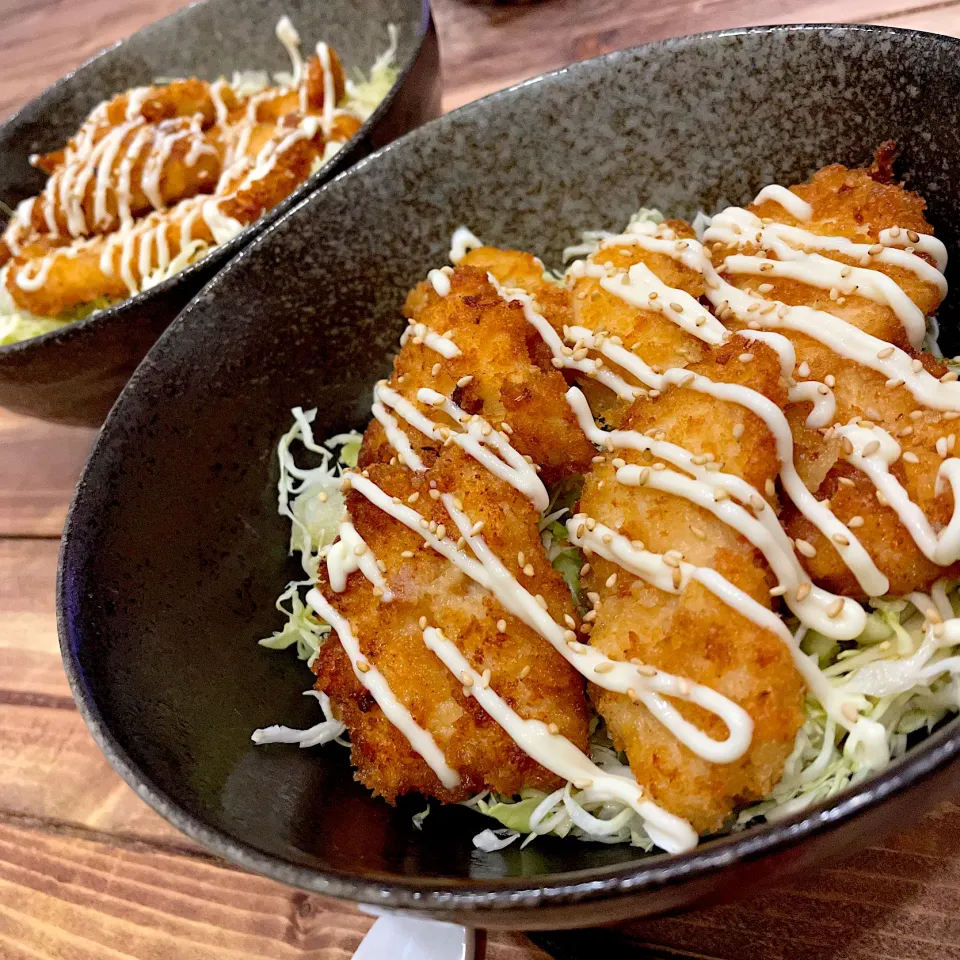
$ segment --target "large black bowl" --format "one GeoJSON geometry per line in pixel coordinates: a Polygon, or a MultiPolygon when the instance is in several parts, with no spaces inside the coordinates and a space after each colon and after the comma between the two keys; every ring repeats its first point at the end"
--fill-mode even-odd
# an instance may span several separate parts
{"type": "MultiPolygon", "coordinates": [[[[451,230],[465,222],[486,240],[537,251],[551,264],[583,226],[616,226],[643,203],[688,215],[724,201],[747,201],[764,183],[796,181],[827,162],[864,163],[887,137],[902,143],[901,172],[930,201],[930,217],[951,249],[960,229],[960,128],[954,123],[960,41],[884,27],[757,28],[670,41],[590,61],[502,92],[433,123],[361,163],[293,210],[221,273],[152,350],[110,415],[79,488],[65,532],[59,583],[59,624],[66,667],[83,714],[110,761],[146,800],[186,833],[247,868],[323,893],[487,925],[539,927],[595,924],[723,896],[909,821],[956,785],[960,729],[950,724],[880,776],[800,816],[705,844],[689,855],[644,857],[633,848],[544,839],[526,849],[484,854],[472,850],[471,837],[487,823],[462,807],[432,813],[420,833],[410,824],[416,801],[392,809],[352,781],[346,750],[252,746],[250,730],[277,721],[303,726],[319,719],[315,704],[300,695],[312,677],[296,659],[255,645],[281,623],[273,601],[297,568],[286,556],[287,524],[277,515],[275,446],[294,405],[317,406],[320,436],[364,424],[373,381],[386,371],[401,328],[400,308],[406,290],[445,257],[451,230]]],[[[954,333],[949,302],[944,326],[954,333]]]]}
{"type": "Polygon", "coordinates": [[[116,93],[166,76],[195,76],[211,80],[239,69],[289,70],[289,60],[274,35],[275,23],[287,12],[301,33],[305,51],[320,39],[330,42],[348,69],[367,69],[388,44],[388,23],[398,26],[398,79],[383,103],[346,146],[280,205],[198,263],[153,288],[81,322],[14,345],[0,346],[0,406],[28,415],[64,424],[98,426],[138,363],[172,320],[226,261],[310,192],[362,157],[440,113],[440,83],[438,47],[427,0],[202,0],[140,31],[97,56],[45,91],[0,127],[0,199],[10,208],[42,189],[46,177],[28,164],[29,154],[57,149],[72,135],[92,107],[116,93]]]}

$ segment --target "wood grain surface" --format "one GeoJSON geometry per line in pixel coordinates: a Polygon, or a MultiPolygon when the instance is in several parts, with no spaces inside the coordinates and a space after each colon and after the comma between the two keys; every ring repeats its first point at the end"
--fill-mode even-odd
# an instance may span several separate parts
{"type": "MultiPolygon", "coordinates": [[[[372,921],[352,907],[241,872],[193,844],[156,815],[117,777],[93,743],[73,703],[60,662],[54,615],[54,583],[59,534],[73,488],[94,437],[93,431],[54,427],[0,411],[0,960],[197,960],[258,957],[339,960],[350,956],[372,921]]],[[[911,828],[846,860],[730,905],[603,930],[549,937],[551,949],[566,957],[692,957],[720,960],[894,960],[960,960],[960,807],[949,803],[911,828]]],[[[770,0],[761,6],[753,0],[557,0],[512,6],[453,0],[433,0],[443,54],[444,105],[449,109],[522,79],[598,53],[673,35],[754,23],[842,20],[883,23],[960,35],[960,1],[880,0],[770,0]]],[[[101,48],[183,5],[175,0],[0,0],[0,118],[101,48]]],[[[491,935],[483,947],[488,960],[545,960],[546,955],[520,933],[491,935]]]]}

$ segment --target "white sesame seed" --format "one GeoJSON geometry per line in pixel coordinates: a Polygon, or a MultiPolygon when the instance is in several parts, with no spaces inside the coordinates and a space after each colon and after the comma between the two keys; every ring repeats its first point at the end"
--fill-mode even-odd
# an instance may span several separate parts
{"type": "Polygon", "coordinates": [[[356,668],[359,672],[364,674],[368,673],[371,669],[370,664],[363,660],[357,660],[356,663],[356,668]]]}
{"type": "Polygon", "coordinates": [[[414,557],[413,551],[406,550],[401,553],[401,557],[404,559],[410,559],[414,557]]]}
{"type": "Polygon", "coordinates": [[[740,362],[747,363],[751,362],[754,358],[754,354],[750,353],[741,353],[738,358],[740,362]]]}
{"type": "Polygon", "coordinates": [[[605,586],[608,588],[612,588],[616,585],[617,579],[617,575],[618,574],[614,573],[609,576],[605,582],[605,586]]]}
{"type": "Polygon", "coordinates": [[[907,462],[913,464],[919,463],[919,459],[916,454],[910,451],[907,451],[902,454],[902,459],[907,462]]]}
{"type": "Polygon", "coordinates": [[[615,668],[615,664],[609,661],[605,661],[598,664],[594,667],[594,672],[598,674],[606,674],[612,672],[615,668]]]}
{"type": "Polygon", "coordinates": [[[545,598],[541,594],[536,594],[535,599],[540,607],[546,610],[547,608],[547,604],[545,598]]]}
{"type": "Polygon", "coordinates": [[[774,481],[770,478],[766,478],[764,486],[765,492],[768,497],[772,497],[776,494],[776,489],[774,481]]]}
{"type": "Polygon", "coordinates": [[[787,588],[783,585],[779,585],[775,587],[770,589],[769,593],[771,597],[778,597],[782,596],[787,592],[787,588]]]}
{"type": "Polygon", "coordinates": [[[865,457],[869,457],[877,453],[880,449],[880,444],[879,440],[873,439],[864,445],[861,451],[861,456],[865,457]]]}
{"type": "Polygon", "coordinates": [[[703,529],[695,525],[691,525],[690,530],[697,538],[702,540],[706,538],[706,534],[703,529]]]}
{"type": "Polygon", "coordinates": [[[525,665],[521,670],[519,674],[519,679],[524,680],[529,674],[531,669],[529,665],[525,665]]]}
{"type": "Polygon", "coordinates": [[[856,516],[851,517],[847,524],[849,528],[855,529],[863,526],[865,521],[863,517],[859,515],[854,515],[856,516]]]}
{"type": "Polygon", "coordinates": [[[801,602],[807,598],[811,591],[812,587],[810,582],[806,581],[799,585],[796,592],[796,599],[801,602]]]}
{"type": "Polygon", "coordinates": [[[841,546],[849,546],[850,542],[848,538],[844,535],[839,533],[834,533],[831,538],[835,543],[841,546]]]}
{"type": "Polygon", "coordinates": [[[814,546],[804,539],[798,538],[794,541],[797,551],[807,558],[813,558],[817,552],[814,546]]]}
{"type": "Polygon", "coordinates": [[[522,571],[526,576],[531,577],[536,573],[532,564],[527,563],[522,569],[522,571]]]}
{"type": "Polygon", "coordinates": [[[473,526],[470,532],[470,536],[475,536],[479,534],[484,528],[485,522],[481,520],[476,522],[473,526]]]}

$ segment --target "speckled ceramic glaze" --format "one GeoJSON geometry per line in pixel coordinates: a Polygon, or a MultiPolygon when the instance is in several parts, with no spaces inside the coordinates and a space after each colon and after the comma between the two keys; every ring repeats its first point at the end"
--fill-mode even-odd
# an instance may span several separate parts
{"type": "MultiPolygon", "coordinates": [[[[484,240],[536,251],[551,265],[583,227],[616,227],[644,203],[685,215],[729,201],[747,201],[766,183],[799,180],[831,160],[861,165],[885,138],[902,143],[900,173],[929,198],[931,219],[953,252],[960,222],[960,127],[953,123],[960,42],[940,37],[872,27],[761,28],[683,39],[610,55],[518,86],[438,120],[361,163],[293,211],[224,270],[153,349],[111,414],[80,486],[67,527],[61,562],[59,613],[64,659],[82,711],[109,759],[146,800],[186,833],[243,866],[321,893],[491,926],[591,925],[743,892],[749,884],[840,850],[906,820],[955,787],[960,733],[953,723],[880,777],[794,819],[711,842],[684,856],[643,856],[634,848],[542,839],[527,848],[485,854],[472,850],[471,837],[488,823],[464,808],[434,810],[419,833],[410,820],[423,804],[414,798],[393,809],[354,783],[344,749],[253,748],[249,732],[274,721],[303,726],[318,722],[316,704],[300,695],[312,676],[293,656],[268,652],[255,643],[282,623],[273,601],[299,567],[286,556],[287,524],[276,513],[275,443],[289,425],[291,406],[317,407],[320,437],[365,424],[373,381],[387,371],[402,325],[404,293],[432,267],[444,264],[451,230],[465,222],[484,240]]],[[[942,315],[949,339],[954,329],[951,297],[942,315]]]]}
{"type": "Polygon", "coordinates": [[[57,149],[74,133],[91,108],[116,93],[164,77],[195,76],[211,80],[239,69],[289,70],[289,59],[274,35],[275,24],[285,12],[292,18],[308,51],[319,40],[328,41],[340,55],[347,69],[367,69],[388,45],[388,24],[397,24],[399,35],[396,61],[400,74],[393,90],[356,136],[288,199],[203,260],[165,282],[87,320],[18,344],[0,347],[0,407],[66,424],[99,425],[132,372],[162,331],[225,262],[307,194],[363,156],[440,113],[440,83],[437,41],[425,0],[202,0],[116,44],[56,84],[0,127],[0,199],[10,208],[42,189],[46,177],[27,163],[29,154],[57,149]]]}

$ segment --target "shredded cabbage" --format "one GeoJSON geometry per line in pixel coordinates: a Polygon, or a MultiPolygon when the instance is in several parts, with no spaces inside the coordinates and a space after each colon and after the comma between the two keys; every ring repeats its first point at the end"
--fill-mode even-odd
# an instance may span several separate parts
{"type": "Polygon", "coordinates": [[[397,50],[398,32],[396,25],[388,24],[388,46],[377,58],[366,77],[358,68],[354,72],[354,76],[346,78],[346,108],[355,113],[364,120],[368,119],[389,92],[398,77],[398,71],[394,62],[397,50]]]}
{"type": "Polygon", "coordinates": [[[301,565],[308,579],[291,581],[276,602],[277,609],[286,616],[283,628],[258,642],[269,649],[283,650],[296,643],[298,656],[311,665],[331,628],[314,615],[304,602],[304,594],[316,580],[320,562],[336,538],[345,500],[339,486],[342,469],[356,466],[362,435],[354,431],[330,438],[322,445],[316,444],[311,427],[316,417],[316,408],[305,412],[299,406],[292,411],[294,424],[280,439],[277,450],[280,472],[278,483],[278,512],[291,521],[290,554],[299,554],[301,565]],[[291,449],[296,445],[319,457],[318,465],[307,468],[298,465],[291,449]],[[339,457],[332,452],[339,447],[339,457]]]}
{"type": "Polygon", "coordinates": [[[16,307],[5,288],[0,296],[0,346],[11,344],[47,333],[90,316],[114,304],[118,301],[103,297],[64,312],[54,317],[42,317],[16,307]]]}

